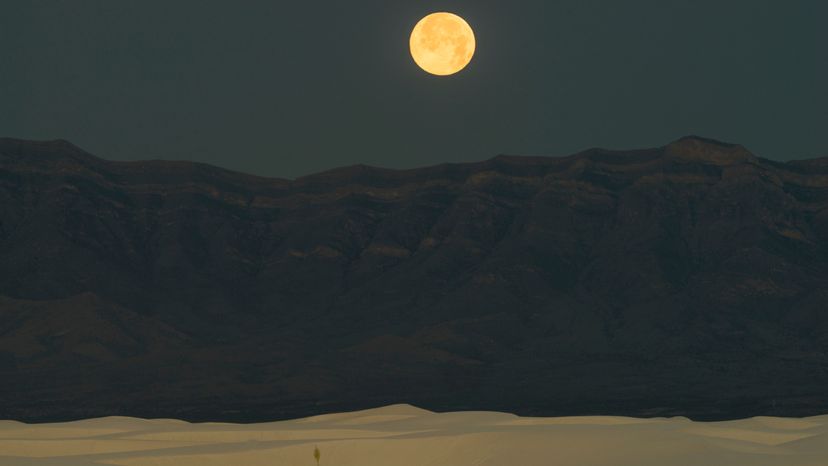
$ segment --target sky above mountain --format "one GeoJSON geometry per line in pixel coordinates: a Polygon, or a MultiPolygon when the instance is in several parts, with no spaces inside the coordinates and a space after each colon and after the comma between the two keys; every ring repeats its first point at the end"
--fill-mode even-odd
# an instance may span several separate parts
{"type": "Polygon", "coordinates": [[[260,175],[294,177],[338,166],[360,163],[397,168],[486,159],[498,154],[564,155],[593,146],[616,148],[652,147],[691,133],[742,144],[759,156],[784,160],[828,155],[824,131],[828,124],[828,27],[828,2],[813,0],[786,2],[766,0],[648,0],[404,1],[400,0],[326,1],[108,1],[9,0],[0,9],[0,136],[34,139],[67,139],[96,154],[113,160],[170,159],[201,161],[260,175]],[[418,19],[434,11],[451,11],[464,17],[475,31],[478,46],[470,65],[457,75],[440,78],[423,73],[410,57],[407,38],[418,19]]]}

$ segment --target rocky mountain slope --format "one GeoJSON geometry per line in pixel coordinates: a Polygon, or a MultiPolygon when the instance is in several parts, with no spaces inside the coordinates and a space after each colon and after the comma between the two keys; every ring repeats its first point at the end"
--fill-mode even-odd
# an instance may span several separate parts
{"type": "Polygon", "coordinates": [[[756,157],[742,147],[690,136],[658,149],[627,151],[591,150],[564,158],[502,156],[480,163],[442,165],[401,171],[355,165],[294,180],[260,178],[189,162],[111,162],[94,157],[64,141],[40,142],[0,139],[0,398],[0,418],[52,420],[116,414],[247,421],[285,418],[404,402],[435,410],[502,410],[524,415],[614,414],[642,416],[684,414],[701,420],[756,415],[811,415],[828,413],[828,159],[781,163],[756,157]]]}

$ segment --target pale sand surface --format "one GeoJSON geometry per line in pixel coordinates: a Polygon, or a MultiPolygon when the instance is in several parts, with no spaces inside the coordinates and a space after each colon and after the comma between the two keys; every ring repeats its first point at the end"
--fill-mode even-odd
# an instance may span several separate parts
{"type": "Polygon", "coordinates": [[[312,454],[315,445],[322,451],[320,466],[593,466],[828,466],[828,416],[799,419],[760,417],[736,421],[700,423],[683,418],[642,419],[606,417],[524,418],[505,413],[487,412],[434,413],[403,404],[357,412],[330,414],[289,421],[246,425],[215,423],[193,424],[175,420],[149,420],[113,417],[63,423],[30,425],[12,421],[0,421],[0,466],[88,466],[111,465],[138,466],[311,466],[316,464],[312,454]]]}

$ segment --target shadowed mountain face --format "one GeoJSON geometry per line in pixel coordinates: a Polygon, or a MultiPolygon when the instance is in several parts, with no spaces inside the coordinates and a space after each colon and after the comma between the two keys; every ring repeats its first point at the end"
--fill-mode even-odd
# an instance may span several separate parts
{"type": "Polygon", "coordinates": [[[0,398],[0,419],[49,420],[113,415],[247,421],[293,417],[404,402],[435,410],[502,410],[524,415],[618,414],[643,416],[680,414],[704,420],[755,415],[808,415],[828,413],[828,159],[781,163],[755,157],[741,147],[690,137],[658,149],[618,152],[593,149],[567,158],[500,157],[484,162],[399,171],[360,166],[339,169],[290,181],[255,177],[194,163],[158,161],[119,163],[98,159],[63,141],[39,142],[0,139],[0,398]]]}

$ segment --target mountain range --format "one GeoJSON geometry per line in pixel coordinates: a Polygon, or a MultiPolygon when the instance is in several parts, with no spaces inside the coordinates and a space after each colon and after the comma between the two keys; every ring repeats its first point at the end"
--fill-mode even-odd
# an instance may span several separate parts
{"type": "Polygon", "coordinates": [[[199,163],[162,161],[116,162],[100,159],[62,140],[39,142],[0,138],[0,415],[0,420],[49,421],[115,415],[251,422],[407,403],[436,411],[483,410],[529,415],[579,415],[686,416],[703,421],[761,415],[798,416],[828,414],[828,158],[783,162],[756,157],[742,146],[690,136],[655,149],[618,151],[591,149],[565,158],[500,156],[486,161],[397,170],[356,165],[290,180],[246,175],[199,163]]]}

